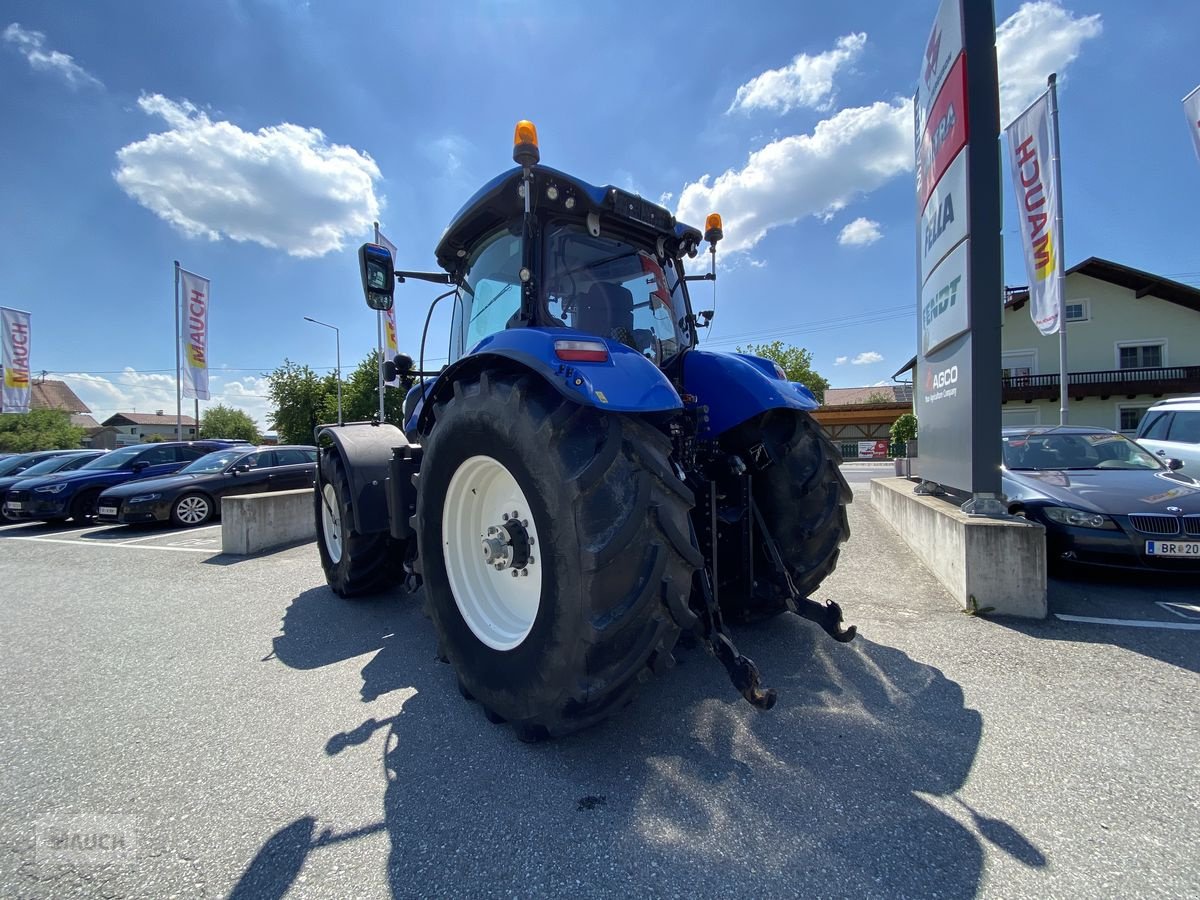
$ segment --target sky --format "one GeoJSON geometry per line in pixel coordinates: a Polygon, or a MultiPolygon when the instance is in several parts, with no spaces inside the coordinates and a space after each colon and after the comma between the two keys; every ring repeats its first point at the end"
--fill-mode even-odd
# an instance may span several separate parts
{"type": "MultiPolygon", "coordinates": [[[[916,350],[916,234],[911,103],[937,0],[863,0],[853,3],[460,2],[455,4],[342,0],[133,0],[107,4],[6,0],[0,25],[0,304],[33,312],[32,370],[66,380],[101,420],[118,411],[175,410],[173,260],[211,280],[210,343],[212,400],[241,408],[268,427],[267,373],[288,359],[328,372],[336,365],[334,333],[303,320],[308,315],[340,328],[342,369],[353,368],[376,344],[376,320],[361,298],[356,253],[377,222],[399,249],[397,267],[434,270],[433,248],[455,211],[482,184],[511,165],[511,131],[519,118],[536,122],[543,162],[589,181],[632,189],[699,227],[711,210],[724,217],[714,324],[701,343],[718,350],[778,339],[810,350],[816,370],[837,387],[883,384],[916,350]]],[[[1002,125],[1037,97],[1051,70],[1059,73],[1066,263],[1098,256],[1200,286],[1196,214],[1200,172],[1179,101],[1200,82],[1193,0],[1045,0],[1023,3],[996,0],[1002,125]]],[[[408,282],[395,295],[400,345],[415,357],[434,286],[408,282]]],[[[1025,284],[1008,171],[1003,172],[1005,283],[1025,284]]],[[[444,357],[448,323],[435,314],[426,357],[444,357]]],[[[712,307],[712,286],[698,283],[692,297],[697,309],[712,307]]]]}

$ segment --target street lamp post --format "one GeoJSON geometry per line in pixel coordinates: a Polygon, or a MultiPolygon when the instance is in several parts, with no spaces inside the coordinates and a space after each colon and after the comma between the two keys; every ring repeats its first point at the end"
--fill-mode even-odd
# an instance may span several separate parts
{"type": "Polygon", "coordinates": [[[303,320],[330,328],[335,331],[336,357],[337,401],[337,410],[338,424],[343,425],[342,400],[342,387],[340,369],[340,330],[335,326],[325,322],[317,320],[311,317],[305,316],[303,320]]]}

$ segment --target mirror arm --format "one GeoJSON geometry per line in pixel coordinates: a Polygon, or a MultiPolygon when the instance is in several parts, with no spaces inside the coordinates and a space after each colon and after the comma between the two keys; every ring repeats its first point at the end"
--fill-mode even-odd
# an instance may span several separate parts
{"type": "Polygon", "coordinates": [[[444,273],[405,271],[395,271],[395,278],[397,283],[404,283],[408,279],[418,280],[423,281],[442,284],[456,284],[457,282],[452,274],[444,273]]]}
{"type": "Polygon", "coordinates": [[[716,281],[716,275],[713,271],[702,275],[685,275],[683,280],[687,282],[704,281],[716,281]]]}

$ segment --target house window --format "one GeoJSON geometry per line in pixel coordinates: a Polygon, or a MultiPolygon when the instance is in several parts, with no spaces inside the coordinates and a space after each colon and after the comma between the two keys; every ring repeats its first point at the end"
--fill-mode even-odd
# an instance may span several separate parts
{"type": "Polygon", "coordinates": [[[1164,345],[1160,343],[1118,345],[1118,368],[1123,369],[1154,368],[1164,366],[1164,345]]]}
{"type": "Polygon", "coordinates": [[[1149,406],[1134,406],[1120,405],[1117,410],[1118,430],[1132,436],[1137,430],[1149,406]]]}
{"type": "Polygon", "coordinates": [[[1085,322],[1089,320],[1089,315],[1088,302],[1085,298],[1080,300],[1068,301],[1065,305],[1065,318],[1067,322],[1085,322]]]}

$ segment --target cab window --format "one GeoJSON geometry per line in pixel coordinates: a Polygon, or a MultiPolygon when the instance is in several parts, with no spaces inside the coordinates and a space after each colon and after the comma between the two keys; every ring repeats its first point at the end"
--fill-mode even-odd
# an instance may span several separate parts
{"type": "Polygon", "coordinates": [[[482,339],[506,328],[520,309],[522,292],[519,273],[521,264],[521,236],[505,229],[496,232],[482,242],[470,261],[454,309],[451,333],[450,359],[455,361],[482,339]]]}

